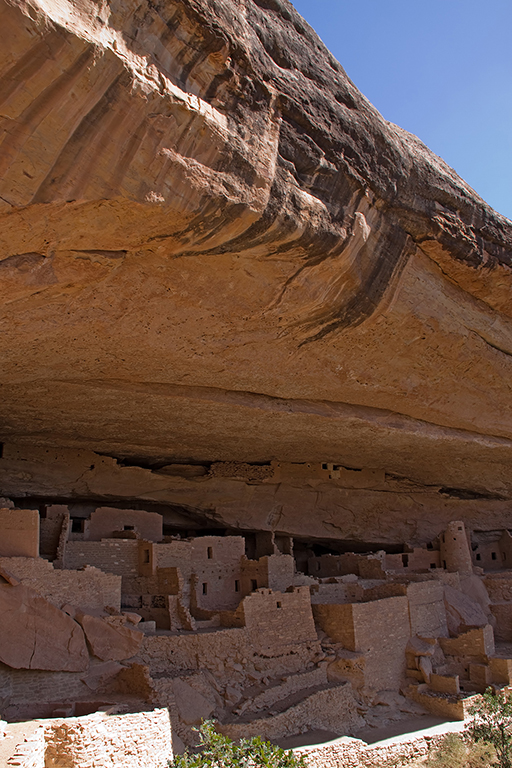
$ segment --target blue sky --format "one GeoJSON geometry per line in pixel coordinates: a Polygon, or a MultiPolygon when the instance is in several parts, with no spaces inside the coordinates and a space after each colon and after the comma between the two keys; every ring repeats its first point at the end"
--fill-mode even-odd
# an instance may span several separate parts
{"type": "Polygon", "coordinates": [[[512,219],[512,0],[291,0],[296,8],[315,30],[342,65],[353,82],[387,119],[414,133],[459,173],[495,209],[512,219]]]}

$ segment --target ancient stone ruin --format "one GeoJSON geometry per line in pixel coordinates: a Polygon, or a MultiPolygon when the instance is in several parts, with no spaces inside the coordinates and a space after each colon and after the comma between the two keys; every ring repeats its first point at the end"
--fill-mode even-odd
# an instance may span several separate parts
{"type": "MultiPolygon", "coordinates": [[[[195,743],[194,725],[209,717],[231,738],[258,735],[276,741],[320,731],[326,740],[429,714],[461,720],[472,698],[490,685],[508,686],[512,667],[512,320],[512,226],[415,137],[387,122],[365,99],[288,0],[104,0],[0,0],[0,307],[0,719],[0,761],[27,768],[118,765],[159,768],[171,754],[195,743]]],[[[323,765],[323,751],[310,764],[323,765]]]]}

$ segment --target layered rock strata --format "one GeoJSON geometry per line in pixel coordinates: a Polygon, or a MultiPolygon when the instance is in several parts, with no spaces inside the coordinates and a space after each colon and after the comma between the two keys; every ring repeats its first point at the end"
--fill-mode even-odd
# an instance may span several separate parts
{"type": "Polygon", "coordinates": [[[286,0],[216,0],[207,4],[191,0],[135,4],[3,0],[1,64],[0,233],[2,394],[0,412],[4,440],[40,446],[67,446],[142,461],[332,462],[350,468],[384,470],[424,486],[448,487],[509,497],[512,447],[510,382],[512,360],[511,289],[512,223],[489,208],[449,167],[412,136],[384,120],[351,83],[342,68],[286,0]]]}

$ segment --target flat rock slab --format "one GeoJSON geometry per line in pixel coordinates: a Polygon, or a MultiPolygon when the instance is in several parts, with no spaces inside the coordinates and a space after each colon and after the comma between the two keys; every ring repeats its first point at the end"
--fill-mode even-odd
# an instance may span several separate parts
{"type": "Polygon", "coordinates": [[[102,619],[78,612],[76,618],[84,630],[92,654],[103,661],[118,661],[131,658],[138,652],[143,638],[143,634],[124,626],[113,626],[102,619]]]}
{"type": "Polygon", "coordinates": [[[2,617],[0,624],[0,661],[16,669],[24,669],[62,671],[85,671],[89,665],[89,657],[83,631],[74,620],[29,588],[21,585],[0,584],[0,613],[2,617]]]}

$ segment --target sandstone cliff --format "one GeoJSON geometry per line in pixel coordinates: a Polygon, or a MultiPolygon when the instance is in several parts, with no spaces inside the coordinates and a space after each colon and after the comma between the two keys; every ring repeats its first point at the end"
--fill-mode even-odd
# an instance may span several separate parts
{"type": "MultiPolygon", "coordinates": [[[[413,136],[385,121],[359,92],[315,34],[286,0],[178,0],[131,2],[79,0],[2,0],[0,62],[0,235],[2,392],[0,410],[3,441],[44,451],[49,445],[85,450],[158,467],[176,461],[329,462],[355,469],[368,467],[388,473],[377,510],[401,482],[401,519],[422,517],[423,504],[410,498],[411,489],[439,500],[439,488],[491,498],[502,524],[510,509],[512,441],[512,223],[495,212],[439,158],[413,136]]],[[[4,493],[42,495],[49,484],[55,496],[115,497],[115,490],[76,490],[77,476],[56,482],[38,476],[29,458],[7,451],[0,469],[4,493]]],[[[223,481],[215,480],[213,501],[197,482],[167,478],[163,496],[138,472],[142,487],[129,497],[176,503],[194,510],[232,504],[223,481]]],[[[261,501],[264,527],[276,500],[261,501]]],[[[325,508],[315,490],[308,511],[325,508]]],[[[362,516],[352,526],[357,535],[366,522],[362,516]]],[[[248,514],[243,491],[235,503],[248,514]]],[[[364,500],[364,515],[375,502],[364,500]]]]}

